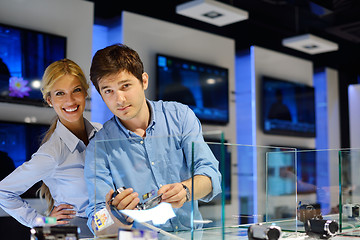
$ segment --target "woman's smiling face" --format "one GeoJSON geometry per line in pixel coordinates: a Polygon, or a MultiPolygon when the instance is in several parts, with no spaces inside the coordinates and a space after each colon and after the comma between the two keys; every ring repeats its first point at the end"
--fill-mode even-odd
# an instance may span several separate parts
{"type": "Polygon", "coordinates": [[[83,112],[85,108],[85,99],[87,95],[86,91],[83,88],[79,79],[72,75],[65,75],[58,79],[51,88],[50,95],[47,99],[48,104],[52,105],[60,120],[65,126],[72,123],[83,120],[83,112]]]}

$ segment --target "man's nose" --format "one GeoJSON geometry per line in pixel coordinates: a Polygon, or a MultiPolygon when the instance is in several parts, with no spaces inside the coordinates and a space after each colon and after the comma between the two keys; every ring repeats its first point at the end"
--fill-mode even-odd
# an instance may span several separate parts
{"type": "Polygon", "coordinates": [[[118,103],[122,103],[125,102],[125,97],[123,93],[119,91],[117,93],[117,101],[118,103]]]}

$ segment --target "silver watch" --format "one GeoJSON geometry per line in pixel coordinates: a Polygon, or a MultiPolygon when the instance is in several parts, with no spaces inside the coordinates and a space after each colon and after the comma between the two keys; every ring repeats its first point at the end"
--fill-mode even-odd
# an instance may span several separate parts
{"type": "Polygon", "coordinates": [[[188,202],[189,201],[191,197],[189,189],[186,185],[182,184],[183,187],[186,192],[186,202],[188,202]]]}

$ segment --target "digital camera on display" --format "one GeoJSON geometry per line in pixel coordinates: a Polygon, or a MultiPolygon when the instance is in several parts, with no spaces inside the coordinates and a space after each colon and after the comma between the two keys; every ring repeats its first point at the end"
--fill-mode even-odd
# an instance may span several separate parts
{"type": "Polygon", "coordinates": [[[297,216],[300,221],[305,223],[307,220],[312,219],[323,219],[320,208],[316,208],[312,205],[308,204],[300,204],[297,210],[297,216]]]}
{"type": "Polygon", "coordinates": [[[359,217],[359,215],[360,205],[358,204],[351,204],[347,203],[349,204],[344,204],[343,207],[343,215],[349,218],[354,218],[359,217]]]}
{"type": "Polygon", "coordinates": [[[309,219],[304,223],[305,231],[307,235],[314,238],[327,239],[335,235],[339,229],[339,226],[337,222],[333,220],[313,219],[309,219]]]}
{"type": "Polygon", "coordinates": [[[277,226],[273,226],[273,225],[268,226],[260,224],[252,224],[248,229],[248,239],[251,240],[276,240],[280,238],[281,232],[281,228],[277,226]]]}

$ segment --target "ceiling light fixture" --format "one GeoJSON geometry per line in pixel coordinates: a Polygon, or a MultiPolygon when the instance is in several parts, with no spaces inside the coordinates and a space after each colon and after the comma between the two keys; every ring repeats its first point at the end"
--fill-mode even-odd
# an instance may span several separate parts
{"type": "Polygon", "coordinates": [[[248,12],[238,8],[219,2],[212,0],[195,0],[181,4],[176,7],[176,13],[182,15],[215,25],[221,27],[229,24],[248,19],[248,12]]]}
{"type": "Polygon", "coordinates": [[[301,35],[288,38],[282,40],[282,45],[300,51],[313,55],[314,54],[324,53],[326,52],[337,51],[338,49],[338,44],[333,42],[316,36],[311,34],[303,34],[305,35],[301,35]]]}

